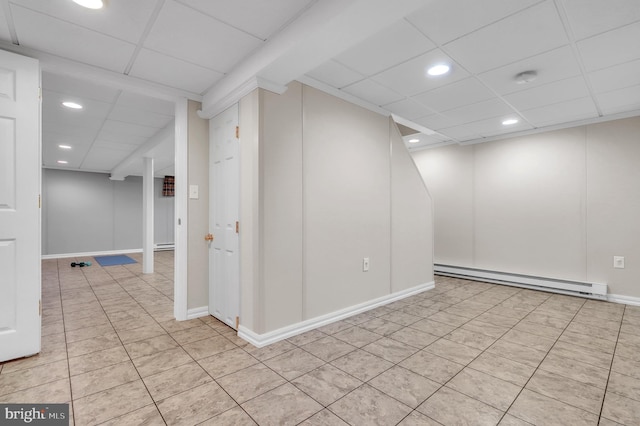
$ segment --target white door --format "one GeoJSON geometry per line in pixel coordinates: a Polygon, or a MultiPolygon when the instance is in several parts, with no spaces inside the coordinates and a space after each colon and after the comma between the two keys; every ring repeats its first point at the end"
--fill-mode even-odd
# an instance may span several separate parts
{"type": "Polygon", "coordinates": [[[39,206],[41,166],[40,155],[40,102],[39,95],[40,75],[38,61],[33,59],[0,50],[0,362],[39,353],[41,327],[39,307],[41,290],[41,249],[40,210],[39,206]]]}
{"type": "Polygon", "coordinates": [[[239,315],[240,284],[239,279],[239,237],[238,233],[239,203],[239,142],[237,137],[238,115],[238,104],[231,107],[210,121],[210,199],[210,230],[214,237],[209,249],[209,313],[233,328],[237,329],[236,319],[239,315]]]}

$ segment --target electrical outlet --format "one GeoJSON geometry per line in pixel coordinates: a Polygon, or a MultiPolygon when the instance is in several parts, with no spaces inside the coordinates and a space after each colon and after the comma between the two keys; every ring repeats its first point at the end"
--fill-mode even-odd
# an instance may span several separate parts
{"type": "Polygon", "coordinates": [[[370,261],[368,257],[364,257],[366,258],[363,258],[363,272],[365,272],[369,271],[370,261]]]}
{"type": "Polygon", "coordinates": [[[623,269],[625,268],[625,258],[622,256],[614,256],[613,259],[613,266],[614,268],[623,269]]]}

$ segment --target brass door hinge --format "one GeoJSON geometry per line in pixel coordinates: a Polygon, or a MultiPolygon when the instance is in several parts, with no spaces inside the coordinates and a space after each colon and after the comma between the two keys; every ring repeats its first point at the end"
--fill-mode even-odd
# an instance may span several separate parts
{"type": "Polygon", "coordinates": [[[42,314],[42,311],[41,298],[39,301],[39,315],[41,318],[42,314]]]}
{"type": "Polygon", "coordinates": [[[236,139],[239,139],[239,126],[236,126],[235,131],[235,135],[236,139]]]}
{"type": "Polygon", "coordinates": [[[236,221],[235,226],[235,231],[238,235],[239,231],[239,221],[236,221]]]}
{"type": "Polygon", "coordinates": [[[239,316],[236,316],[236,322],[235,320],[236,324],[236,328],[235,326],[236,330],[237,330],[239,326],[239,316]]]}
{"type": "Polygon", "coordinates": [[[41,194],[39,194],[38,199],[38,208],[41,208],[41,194]]]}

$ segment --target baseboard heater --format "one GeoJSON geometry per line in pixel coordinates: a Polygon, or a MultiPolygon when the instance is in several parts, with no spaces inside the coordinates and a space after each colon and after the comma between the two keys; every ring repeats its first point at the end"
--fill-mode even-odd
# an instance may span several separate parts
{"type": "Polygon", "coordinates": [[[506,285],[527,288],[537,290],[590,298],[603,300],[607,300],[607,284],[583,282],[548,278],[526,275],[492,271],[474,268],[435,264],[434,267],[434,273],[438,275],[506,285]]]}
{"type": "Polygon", "coordinates": [[[161,244],[156,244],[155,247],[154,251],[163,251],[174,250],[175,246],[174,243],[159,243],[161,244]]]}

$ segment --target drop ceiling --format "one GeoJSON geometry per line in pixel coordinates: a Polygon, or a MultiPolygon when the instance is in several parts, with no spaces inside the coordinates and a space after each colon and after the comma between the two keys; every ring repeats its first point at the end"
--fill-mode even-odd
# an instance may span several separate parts
{"type": "MultiPolygon", "coordinates": [[[[108,173],[127,160],[132,174],[139,174],[141,160],[132,161],[130,157],[172,125],[175,98],[183,97],[201,101],[223,87],[243,85],[251,75],[284,85],[293,78],[382,113],[394,114],[400,122],[422,132],[406,138],[420,141],[409,145],[410,150],[453,143],[477,143],[502,137],[640,114],[640,0],[269,0],[109,0],[102,11],[85,10],[69,0],[0,0],[0,47],[40,59],[43,69],[43,166],[108,173]],[[437,62],[451,65],[450,73],[437,77],[426,76],[426,69],[437,62]],[[86,106],[81,112],[63,109],[59,103],[70,98],[86,106]],[[536,71],[535,80],[518,85],[516,75],[524,71],[536,71]],[[519,121],[507,127],[501,123],[511,117],[519,121]],[[61,152],[59,144],[73,145],[73,150],[61,152]],[[56,162],[64,156],[69,163],[63,166],[56,162]]],[[[149,151],[156,157],[157,175],[172,173],[173,147],[165,141],[149,151]]]]}

